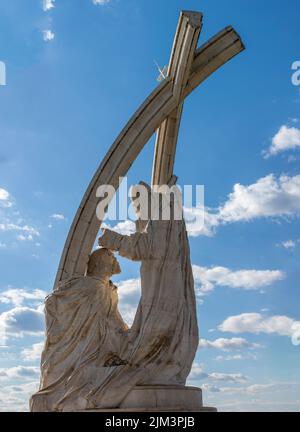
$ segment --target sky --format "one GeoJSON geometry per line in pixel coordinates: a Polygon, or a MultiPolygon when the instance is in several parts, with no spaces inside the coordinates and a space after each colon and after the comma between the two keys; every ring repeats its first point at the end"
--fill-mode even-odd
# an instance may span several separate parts
{"type": "MultiPolygon", "coordinates": [[[[203,388],[204,403],[221,411],[300,411],[300,286],[300,229],[300,76],[291,66],[300,61],[299,40],[300,5],[298,0],[226,0],[151,0],[55,0],[0,0],[0,60],[6,69],[6,85],[0,85],[0,411],[27,411],[29,396],[38,388],[40,355],[44,337],[43,299],[51,292],[61,252],[74,215],[91,178],[115,138],[134,112],[157,84],[158,72],[155,61],[162,67],[168,63],[180,10],[187,9],[204,12],[200,45],[230,23],[240,34],[247,49],[220,69],[189,96],[185,103],[179,138],[174,172],[180,185],[205,185],[205,227],[190,234],[191,255],[194,273],[200,334],[199,347],[187,384],[203,388]]],[[[126,321],[131,324],[139,297],[139,265],[120,258],[122,273],[113,279],[119,288],[120,308],[126,321]]],[[[128,173],[128,184],[150,180],[154,145],[154,136],[145,147],[128,173]]],[[[129,233],[132,224],[124,221],[115,228],[129,233]]],[[[115,221],[106,221],[111,226],[117,226],[115,221]]]]}

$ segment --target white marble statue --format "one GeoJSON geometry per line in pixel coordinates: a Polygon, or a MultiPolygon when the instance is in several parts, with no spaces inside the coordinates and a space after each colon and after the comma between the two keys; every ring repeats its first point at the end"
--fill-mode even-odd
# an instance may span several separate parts
{"type": "Polygon", "coordinates": [[[91,255],[86,276],[72,279],[59,286],[46,300],[46,316],[47,338],[42,358],[42,377],[40,391],[31,398],[31,411],[72,411],[92,409],[118,408],[131,390],[138,386],[162,385],[167,386],[184,386],[192,365],[198,345],[198,332],[194,288],[187,235],[184,220],[169,220],[149,220],[143,224],[138,219],[137,224],[139,231],[132,235],[126,236],[106,229],[98,241],[101,247],[91,255]],[[141,262],[141,297],[132,327],[128,329],[118,311],[117,289],[108,278],[121,270],[111,251],[118,251],[121,256],[141,262]]]}
{"type": "Polygon", "coordinates": [[[120,267],[112,252],[106,249],[98,249],[90,255],[86,276],[73,278],[62,283],[46,299],[45,304],[46,326],[46,340],[41,362],[41,380],[39,392],[32,396],[30,403],[31,411],[40,411],[73,410],[85,408],[86,400],[79,395],[88,395],[92,383],[101,375],[102,380],[110,365],[124,363],[117,355],[121,350],[121,342],[126,339],[127,326],[122,319],[118,309],[118,299],[117,288],[110,280],[111,276],[120,272],[120,267]]]}

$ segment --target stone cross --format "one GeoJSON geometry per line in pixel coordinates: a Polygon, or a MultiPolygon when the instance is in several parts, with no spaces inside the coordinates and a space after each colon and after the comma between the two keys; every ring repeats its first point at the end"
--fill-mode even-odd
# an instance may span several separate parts
{"type": "Polygon", "coordinates": [[[158,185],[167,184],[172,180],[177,140],[184,100],[189,94],[214,72],[239,53],[244,50],[244,46],[239,36],[231,26],[227,27],[197,49],[197,43],[202,27],[202,14],[198,12],[182,11],[180,16],[175,36],[166,79],[150,94],[139,108],[133,115],[110,148],[96,172],[83,197],[72,224],[64,247],[57,274],[55,284],[71,277],[84,275],[89,256],[100,228],[101,224],[96,215],[97,200],[96,191],[100,185],[111,185],[117,190],[120,177],[124,177],[142,149],[153,134],[157,129],[157,135],[152,176],[152,184],[158,185]]]}

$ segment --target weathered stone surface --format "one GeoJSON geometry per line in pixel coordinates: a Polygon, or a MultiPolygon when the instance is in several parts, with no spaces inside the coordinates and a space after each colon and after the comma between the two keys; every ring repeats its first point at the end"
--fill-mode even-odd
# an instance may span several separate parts
{"type": "MultiPolygon", "coordinates": [[[[201,389],[195,387],[177,386],[138,386],[133,388],[117,410],[105,410],[110,412],[124,412],[128,411],[133,412],[204,412],[216,412],[215,408],[203,406],[201,389]]],[[[84,412],[100,412],[104,410],[98,409],[87,410],[84,412]]]]}

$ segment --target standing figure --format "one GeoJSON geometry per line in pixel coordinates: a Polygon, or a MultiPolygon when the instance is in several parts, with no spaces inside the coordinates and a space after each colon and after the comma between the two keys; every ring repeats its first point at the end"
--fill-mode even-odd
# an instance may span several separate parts
{"type": "MultiPolygon", "coordinates": [[[[128,343],[121,354],[121,358],[126,359],[126,364],[115,369],[105,384],[92,391],[93,396],[88,399],[94,401],[90,408],[98,406],[103,408],[118,407],[122,401],[133,387],[137,385],[184,385],[191,368],[199,342],[193,277],[190,259],[189,245],[184,220],[171,220],[149,220],[143,231],[127,236],[105,229],[103,235],[99,240],[100,245],[118,252],[122,256],[141,263],[141,297],[135,318],[132,326],[128,333],[128,343]]],[[[137,220],[137,226],[141,226],[141,222],[137,220]]]]}

